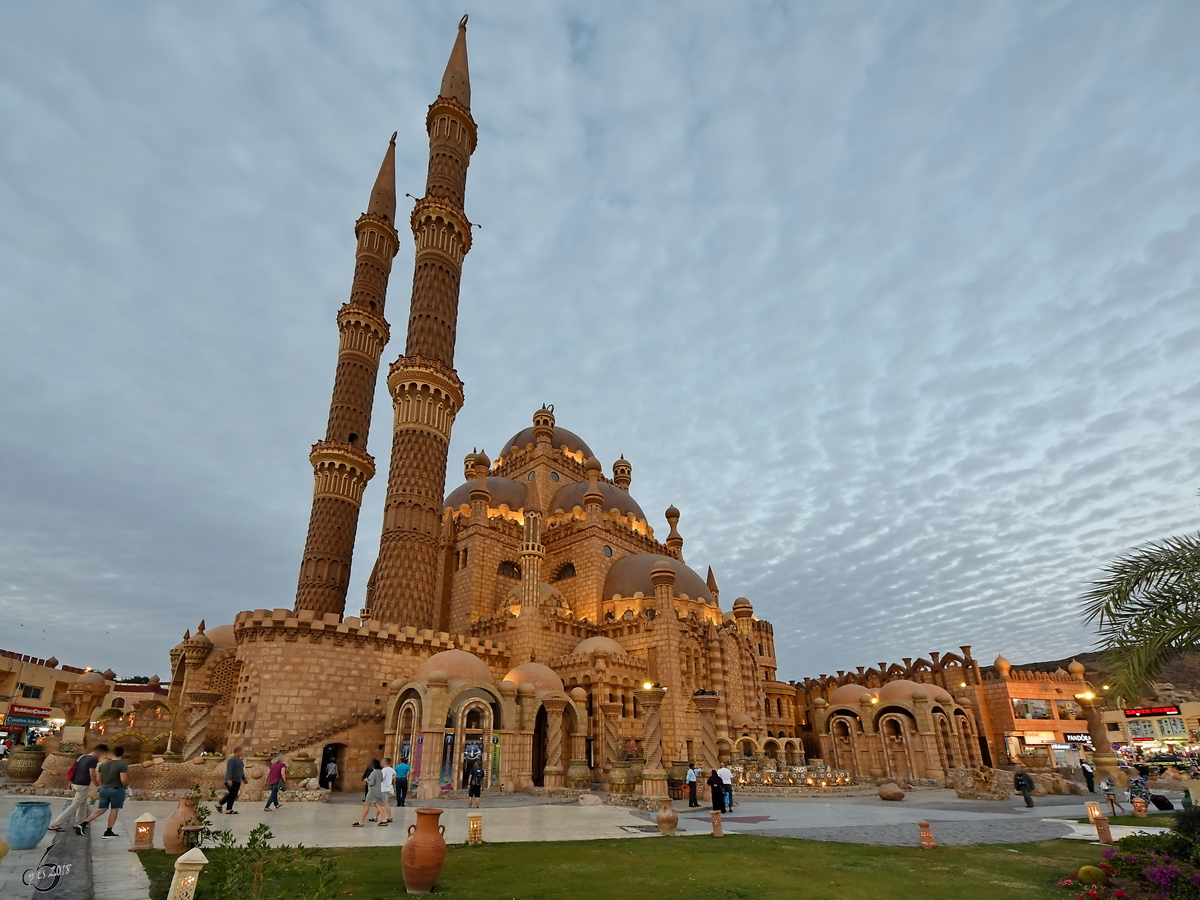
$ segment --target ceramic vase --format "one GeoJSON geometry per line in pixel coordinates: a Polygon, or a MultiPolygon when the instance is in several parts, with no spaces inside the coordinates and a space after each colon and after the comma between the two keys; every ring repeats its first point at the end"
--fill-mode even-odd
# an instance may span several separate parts
{"type": "Polygon", "coordinates": [[[585,760],[572,760],[566,771],[566,787],[573,789],[579,789],[586,790],[590,787],[592,780],[592,773],[585,760]]]}
{"type": "Polygon", "coordinates": [[[191,797],[184,797],[179,800],[177,808],[164,822],[161,831],[164,849],[169,855],[178,855],[184,853],[188,847],[184,837],[180,830],[182,826],[195,824],[195,804],[191,797]]]}
{"type": "Polygon", "coordinates": [[[36,781],[41,772],[45,756],[44,750],[40,747],[27,747],[12,752],[8,760],[7,773],[7,778],[10,783],[30,784],[36,781]]]}
{"type": "Polygon", "coordinates": [[[608,792],[616,794],[629,794],[633,792],[634,786],[629,761],[614,761],[608,776],[608,792]]]}
{"type": "Polygon", "coordinates": [[[17,803],[7,819],[7,840],[11,850],[27,850],[37,846],[46,833],[51,821],[50,803],[44,801],[22,801],[17,803]]]}
{"type": "Polygon", "coordinates": [[[403,878],[407,893],[428,893],[432,890],[444,862],[447,851],[444,836],[445,826],[438,823],[443,810],[434,808],[417,808],[416,813],[416,823],[409,826],[408,837],[403,846],[401,855],[403,878]]]}
{"type": "Polygon", "coordinates": [[[675,836],[678,823],[678,816],[669,800],[665,800],[661,802],[659,810],[656,816],[656,820],[660,833],[666,836],[675,836]]]}

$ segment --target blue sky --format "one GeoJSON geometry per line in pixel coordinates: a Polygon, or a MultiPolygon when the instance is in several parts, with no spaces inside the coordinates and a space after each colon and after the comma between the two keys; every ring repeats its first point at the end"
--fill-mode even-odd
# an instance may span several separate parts
{"type": "MultiPolygon", "coordinates": [[[[781,677],[795,678],[971,644],[979,658],[1051,659],[1092,645],[1077,616],[1080,587],[1122,549],[1200,523],[1200,253],[1200,5],[1093,3],[492,3],[472,12],[468,38],[479,143],[468,177],[467,213],[480,227],[465,265],[456,363],[468,391],[450,452],[450,484],[473,445],[494,454],[544,401],[610,465],[622,453],[634,463],[633,493],[663,535],[666,505],[678,505],[689,564],[714,568],[725,599],[746,595],[775,627],[781,677]]],[[[427,156],[423,123],[463,10],[443,3],[5,3],[0,8],[0,460],[0,647],[133,674],[167,673],[166,650],[201,619],[225,623],[240,609],[291,606],[312,490],[307,450],[323,433],[337,345],[334,315],[351,285],[354,231],[390,133],[397,131],[398,192],[421,193],[427,156]]],[[[385,478],[375,479],[364,502],[350,603],[358,607],[377,547],[385,478]]],[[[386,363],[400,353],[413,250],[406,240],[394,266],[386,363]]],[[[381,383],[370,450],[385,459],[388,399],[381,383]]]]}

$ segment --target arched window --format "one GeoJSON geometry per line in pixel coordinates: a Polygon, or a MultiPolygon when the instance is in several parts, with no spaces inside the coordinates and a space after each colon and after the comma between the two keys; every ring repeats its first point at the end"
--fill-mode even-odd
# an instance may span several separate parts
{"type": "Polygon", "coordinates": [[[769,718],[771,715],[771,707],[770,698],[766,698],[764,701],[765,716],[769,718]]]}
{"type": "Polygon", "coordinates": [[[497,574],[503,576],[517,579],[521,579],[521,571],[518,565],[511,561],[503,561],[498,565],[497,574]]]}
{"type": "Polygon", "coordinates": [[[776,702],[777,714],[779,718],[783,718],[783,708],[782,699],[778,698],[777,697],[776,702]]]}
{"type": "Polygon", "coordinates": [[[110,705],[110,708],[120,709],[124,708],[126,703],[125,698],[118,697],[113,699],[110,705]]]}
{"type": "Polygon", "coordinates": [[[559,569],[553,580],[556,581],[560,581],[569,578],[575,577],[577,573],[574,564],[573,563],[568,563],[559,569]]]}

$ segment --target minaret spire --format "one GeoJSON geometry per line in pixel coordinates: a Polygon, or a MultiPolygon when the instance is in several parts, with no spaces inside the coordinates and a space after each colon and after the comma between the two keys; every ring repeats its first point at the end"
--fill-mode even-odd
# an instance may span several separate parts
{"type": "Polygon", "coordinates": [[[443,78],[440,95],[429,108],[426,122],[430,149],[426,194],[415,203],[410,221],[416,244],[415,266],[405,355],[391,365],[388,382],[395,413],[387,495],[372,603],[372,616],[384,622],[421,628],[437,628],[435,585],[448,447],[453,422],[463,403],[462,384],[453,367],[462,261],[471,247],[471,225],[464,212],[466,173],[477,139],[477,127],[471,115],[464,15],[443,78]]]}
{"type": "Polygon", "coordinates": [[[366,451],[380,356],[390,336],[384,313],[387,287],[393,259],[400,243],[393,225],[395,210],[395,139],[393,135],[372,191],[367,210],[354,226],[357,239],[356,264],[350,299],[338,312],[340,339],[337,368],[325,439],[313,445],[310,457],[315,479],[314,498],[296,597],[296,610],[343,614],[361,501],[365,486],[375,473],[374,460],[366,451]]]}

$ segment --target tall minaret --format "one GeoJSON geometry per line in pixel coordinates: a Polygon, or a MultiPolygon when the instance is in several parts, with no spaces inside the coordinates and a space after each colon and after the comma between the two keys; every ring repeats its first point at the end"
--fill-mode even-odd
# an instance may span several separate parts
{"type": "Polygon", "coordinates": [[[386,622],[432,629],[437,625],[435,582],[448,449],[453,421],[463,403],[462,384],[453,367],[461,265],[471,245],[470,225],[463,208],[467,167],[478,137],[471,110],[464,15],[441,84],[440,95],[430,107],[427,119],[430,149],[426,194],[416,203],[410,219],[417,249],[405,355],[391,365],[388,383],[394,406],[394,430],[382,535],[371,601],[371,616],[386,622]]]}
{"type": "Polygon", "coordinates": [[[325,440],[314,444],[310,456],[315,478],[314,498],[297,591],[296,610],[308,609],[318,613],[343,614],[362,495],[366,485],[375,473],[374,461],[366,449],[380,356],[389,338],[389,327],[383,315],[392,261],[399,248],[398,234],[393,226],[396,204],[395,177],[395,138],[393,134],[372,192],[367,212],[358,219],[355,229],[357,239],[356,264],[350,300],[338,312],[340,339],[337,368],[325,440]]]}

